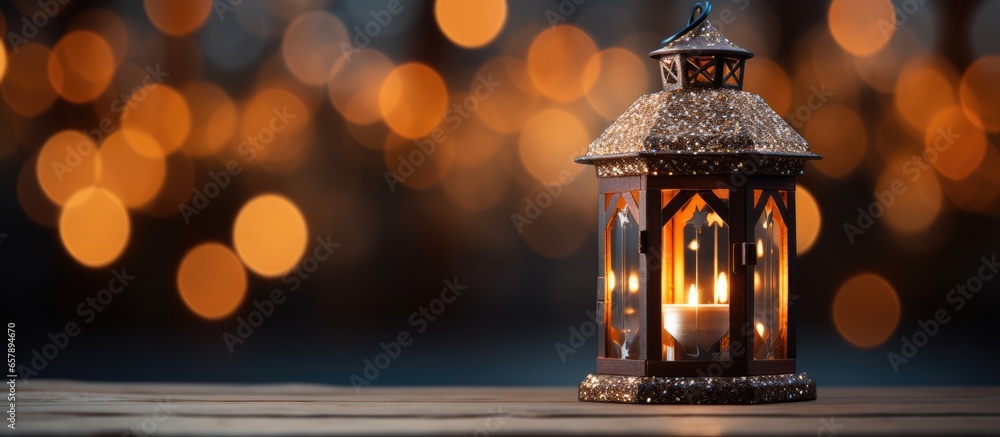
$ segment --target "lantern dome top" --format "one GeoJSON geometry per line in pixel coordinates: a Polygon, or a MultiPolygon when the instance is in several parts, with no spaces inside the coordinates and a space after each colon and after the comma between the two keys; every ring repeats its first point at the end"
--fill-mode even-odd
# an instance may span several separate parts
{"type": "Polygon", "coordinates": [[[665,90],[640,97],[588,147],[587,155],[576,158],[577,163],[596,165],[599,177],[638,175],[683,175],[728,174],[742,171],[768,175],[800,175],[806,160],[822,158],[810,151],[805,140],[758,95],[742,91],[744,61],[753,54],[727,41],[706,19],[712,5],[704,4],[696,4],[687,28],[664,41],[665,46],[649,54],[659,62],[665,90]]]}
{"type": "Polygon", "coordinates": [[[717,30],[707,18],[711,10],[711,3],[705,2],[706,4],[696,3],[692,10],[692,14],[686,27],[674,35],[662,41],[663,47],[653,51],[648,55],[658,59],[666,55],[682,53],[697,54],[727,54],[744,59],[752,57],[753,53],[736,45],[731,42],[717,30]]]}

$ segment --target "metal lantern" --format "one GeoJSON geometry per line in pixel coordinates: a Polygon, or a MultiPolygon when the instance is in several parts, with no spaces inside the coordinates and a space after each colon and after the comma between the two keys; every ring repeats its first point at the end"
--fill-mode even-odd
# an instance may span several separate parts
{"type": "Polygon", "coordinates": [[[633,403],[759,403],[811,400],[816,398],[815,384],[804,374],[796,374],[793,292],[795,281],[795,175],[801,174],[806,160],[819,159],[800,136],[756,94],[742,91],[745,61],[754,55],[728,41],[707,19],[711,4],[696,4],[686,27],[649,55],[659,62],[664,91],[642,96],[575,161],[596,166],[598,181],[599,277],[597,283],[599,342],[596,374],[591,374],[580,384],[579,400],[633,403]]]}

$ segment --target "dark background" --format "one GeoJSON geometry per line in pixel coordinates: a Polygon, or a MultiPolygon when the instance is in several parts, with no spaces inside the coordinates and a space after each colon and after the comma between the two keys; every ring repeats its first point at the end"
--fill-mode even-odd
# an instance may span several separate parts
{"type": "MultiPolygon", "coordinates": [[[[34,377],[95,380],[255,382],[299,381],[344,384],[401,331],[414,332],[408,317],[440,294],[445,278],[469,287],[379,375],[374,385],[573,385],[594,368],[594,336],[563,363],[554,344],[570,342],[571,329],[580,329],[593,305],[596,249],[593,170],[565,161],[575,179],[523,236],[509,218],[543,187],[518,158],[518,133],[496,134],[501,146],[484,165],[499,168],[499,199],[483,210],[471,211],[452,199],[438,181],[421,190],[400,185],[392,192],[385,183],[385,154],[360,144],[349,132],[350,124],[330,104],[324,87],[297,86],[294,91],[317,99],[311,123],[316,133],[295,164],[278,170],[250,168],[188,226],[177,213],[164,217],[133,210],[131,236],[123,254],[108,266],[88,269],[68,254],[53,223],[59,210],[38,192],[17,186],[33,183],[34,154],[54,131],[90,127],[102,116],[90,106],[57,101],[40,114],[25,116],[0,101],[3,138],[0,156],[0,233],[4,322],[17,322],[18,363],[23,364],[69,321],[81,322],[75,306],[107,285],[112,269],[125,269],[137,279],[34,377]],[[232,219],[246,199],[263,192],[279,192],[296,203],[307,220],[311,239],[328,235],[342,246],[232,354],[221,338],[253,310],[251,302],[286,284],[251,274],[245,301],[231,316],[210,322],[190,311],[179,297],[175,278],[180,260],[190,248],[209,239],[230,244],[232,219]]],[[[818,240],[798,261],[799,367],[821,385],[996,385],[998,280],[990,283],[896,373],[887,358],[939,308],[949,308],[947,292],[977,272],[980,257],[995,254],[1000,244],[996,133],[988,134],[990,152],[967,181],[930,175],[913,189],[939,206],[911,207],[933,217],[929,225],[903,232],[907,217],[883,218],[851,245],[841,225],[857,221],[857,208],[871,205],[878,178],[895,167],[894,157],[920,154],[924,136],[898,120],[894,80],[913,57],[934,56],[950,65],[955,106],[963,72],[977,59],[1000,53],[997,2],[929,2],[919,6],[881,51],[862,61],[841,49],[831,37],[827,2],[718,0],[711,20],[718,24],[721,11],[730,9],[736,21],[720,27],[731,40],[758,54],[747,65],[748,82],[760,59],[769,59],[785,73],[785,115],[808,101],[811,86],[822,84],[836,94],[830,100],[862,121],[863,155],[836,177],[810,163],[798,181],[816,197],[823,217],[818,240]],[[850,278],[865,271],[884,277],[899,297],[901,314],[896,328],[884,343],[865,349],[852,344],[838,331],[831,308],[838,289],[850,278]],[[881,78],[881,91],[858,72],[866,68],[881,78]],[[972,191],[987,200],[971,206],[962,199],[972,191]]],[[[160,63],[174,74],[165,84],[175,87],[196,79],[217,83],[238,103],[250,95],[264,68],[295,81],[281,63],[281,29],[289,23],[258,0],[245,0],[237,9],[260,11],[277,30],[272,37],[253,36],[237,49],[208,49],[217,38],[248,38],[233,14],[221,21],[213,11],[199,30],[185,37],[164,37],[150,24],[141,1],[71,2],[31,41],[52,47],[77,14],[98,6],[123,18],[131,45],[125,62],[160,63]]],[[[438,29],[431,2],[403,2],[405,8],[370,45],[396,63],[422,61],[440,74],[452,94],[465,93],[479,67],[500,54],[524,60],[533,37],[550,26],[545,11],[560,11],[558,1],[510,1],[504,28],[492,42],[475,50],[457,47],[438,29]]],[[[684,24],[691,2],[564,0],[566,22],[587,32],[600,50],[619,46],[639,57],[647,70],[645,93],[659,90],[655,64],[644,55],[684,24]]],[[[349,29],[368,22],[370,9],[383,9],[385,2],[293,2],[278,5],[289,15],[319,8],[332,12],[349,29]]],[[[558,107],[577,116],[594,139],[611,120],[590,109],[585,98],[561,104],[542,97],[528,112],[558,107]]],[[[840,118],[810,132],[807,120],[800,129],[817,152],[835,158],[847,136],[839,136],[840,118]]],[[[29,1],[12,1],[0,7],[9,32],[39,7],[29,1]]],[[[192,159],[197,188],[221,165],[212,159],[192,159]]],[[[770,77],[760,77],[754,90],[771,102],[770,77]]],[[[383,138],[388,129],[380,122],[370,130],[383,138]]],[[[7,41],[8,64],[18,62],[7,41]]]]}

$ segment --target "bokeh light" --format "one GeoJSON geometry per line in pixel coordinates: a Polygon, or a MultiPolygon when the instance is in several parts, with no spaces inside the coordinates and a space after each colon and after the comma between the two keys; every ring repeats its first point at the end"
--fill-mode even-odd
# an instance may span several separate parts
{"type": "MultiPolygon", "coordinates": [[[[904,189],[903,194],[884,195],[884,199],[891,199],[891,202],[874,199],[884,210],[884,220],[892,231],[908,236],[923,232],[934,223],[941,211],[943,199],[942,189],[936,173],[926,160],[920,155],[900,154],[890,160],[876,182],[875,189],[878,193],[893,192],[893,184],[904,189]]],[[[878,211],[879,207],[873,207],[872,210],[878,211]]]]}
{"type": "Polygon", "coordinates": [[[94,99],[104,91],[111,81],[115,68],[115,59],[110,46],[98,35],[89,31],[74,31],[65,35],[53,48],[48,64],[48,77],[57,93],[65,99],[74,103],[83,103],[94,99]]]}
{"type": "Polygon", "coordinates": [[[470,168],[455,167],[451,169],[441,182],[442,188],[447,197],[460,207],[469,211],[482,211],[490,208],[499,203],[507,192],[510,185],[510,178],[499,165],[487,165],[470,168]]]}
{"type": "Polygon", "coordinates": [[[782,115],[788,114],[792,98],[792,92],[790,80],[784,69],[773,61],[769,59],[755,56],[748,64],[744,80],[744,90],[761,96],[764,100],[777,114],[782,115]]]}
{"type": "Polygon", "coordinates": [[[891,336],[898,326],[901,314],[901,306],[896,291],[888,281],[880,276],[870,273],[862,273],[852,277],[842,284],[836,293],[833,304],[833,318],[837,329],[845,340],[858,347],[871,348],[882,344],[891,336]]]}
{"type": "Polygon", "coordinates": [[[418,138],[428,134],[444,119],[448,103],[448,92],[441,76],[428,66],[418,63],[408,63],[399,66],[392,71],[382,83],[379,96],[379,107],[383,117],[390,128],[399,135],[408,138],[418,138]]]}
{"type": "Polygon", "coordinates": [[[83,189],[95,185],[99,179],[101,172],[101,162],[98,149],[92,140],[77,130],[64,130],[56,133],[47,139],[40,150],[36,166],[36,172],[39,184],[46,195],[50,200],[58,205],[64,205],[74,194],[83,189]]]}
{"type": "Polygon", "coordinates": [[[568,25],[557,25],[543,31],[536,36],[529,49],[527,60],[529,74],[538,89],[546,96],[558,102],[568,102],[578,99],[589,90],[600,73],[599,69],[587,72],[586,65],[598,52],[596,45],[588,35],[578,28],[568,25]]]}
{"type": "Polygon", "coordinates": [[[855,111],[841,104],[831,103],[814,113],[812,119],[808,121],[803,134],[813,152],[825,156],[821,161],[811,161],[811,165],[829,177],[839,178],[848,174],[859,164],[866,154],[868,139],[867,130],[864,123],[855,111]]]}
{"type": "Polygon", "coordinates": [[[282,88],[265,88],[256,92],[244,105],[240,114],[237,151],[245,162],[254,163],[260,160],[265,161],[277,156],[294,156],[301,148],[303,144],[295,142],[292,137],[296,134],[308,130],[312,114],[299,97],[282,88]]]}
{"type": "Polygon", "coordinates": [[[295,204],[283,196],[272,194],[264,194],[255,197],[246,202],[237,215],[233,229],[233,240],[236,251],[243,262],[249,269],[262,276],[271,277],[279,276],[291,270],[304,254],[308,238],[308,230],[304,216],[295,204]]]}
{"type": "Polygon", "coordinates": [[[99,150],[101,167],[100,186],[114,194],[126,207],[133,209],[142,207],[155,198],[164,183],[166,171],[166,164],[160,147],[156,140],[142,131],[128,132],[128,129],[121,129],[109,135],[102,144],[99,150]]]}
{"type": "Polygon", "coordinates": [[[209,156],[217,153],[227,145],[235,134],[238,121],[237,108],[228,94],[219,86],[210,82],[198,81],[187,84],[181,91],[190,108],[192,124],[190,133],[181,149],[186,154],[193,156],[209,156]]]}
{"type": "Polygon", "coordinates": [[[987,140],[983,131],[967,117],[965,112],[960,107],[953,107],[941,111],[932,118],[926,129],[925,136],[925,155],[941,175],[947,178],[955,180],[965,178],[978,168],[986,152],[987,140]]]}
{"type": "Polygon", "coordinates": [[[0,89],[8,105],[17,112],[24,116],[33,117],[47,110],[57,98],[57,94],[46,74],[50,57],[50,50],[41,44],[30,43],[20,47],[17,53],[12,53],[7,60],[8,64],[0,89]]]}
{"type": "Polygon", "coordinates": [[[339,18],[325,11],[312,11],[297,17],[286,29],[281,48],[282,54],[289,71],[301,81],[307,84],[317,86],[325,84],[332,70],[350,62],[350,52],[345,53],[344,47],[351,45],[347,30],[339,18]]]}
{"type": "Polygon", "coordinates": [[[857,56],[868,56],[877,52],[887,44],[895,30],[895,10],[890,0],[833,0],[830,4],[828,16],[828,23],[830,32],[839,45],[845,50],[857,56]]]}
{"type": "Polygon", "coordinates": [[[814,196],[804,187],[800,185],[795,189],[796,238],[796,248],[797,254],[803,254],[808,252],[813,246],[819,237],[822,226],[822,214],[818,203],[814,196]]]}
{"type": "Polygon", "coordinates": [[[1000,132],[1000,90],[1000,56],[990,55],[977,60],[967,68],[961,80],[960,87],[960,99],[963,107],[971,120],[987,131],[993,133],[1000,132]]]}
{"type": "Polygon", "coordinates": [[[247,290],[247,279],[245,270],[236,255],[227,247],[218,243],[210,242],[196,246],[186,253],[179,266],[176,279],[180,296],[188,308],[197,315],[210,320],[223,318],[234,312],[242,302],[247,290]]]}
{"type": "Polygon", "coordinates": [[[582,171],[582,166],[575,164],[571,159],[585,154],[587,146],[592,138],[586,126],[575,115],[560,109],[551,108],[539,112],[527,123],[519,138],[518,150],[523,167],[540,182],[558,181],[561,171],[574,175],[582,171]]]}
{"type": "Polygon", "coordinates": [[[366,125],[381,120],[381,113],[379,107],[379,95],[382,83],[395,67],[394,63],[385,55],[377,50],[369,48],[352,56],[351,62],[332,70],[327,80],[327,93],[331,103],[340,113],[343,117],[352,123],[366,125]]]}
{"type": "Polygon", "coordinates": [[[121,65],[128,51],[129,41],[128,29],[120,17],[110,10],[102,8],[89,8],[74,16],[69,26],[70,30],[87,30],[99,35],[108,45],[113,53],[115,66],[121,65]]]}
{"type": "Polygon", "coordinates": [[[933,58],[914,58],[904,66],[897,80],[894,90],[894,106],[897,112],[911,127],[919,132],[924,132],[927,125],[938,112],[957,103],[953,77],[957,75],[945,59],[933,58]]]}
{"type": "Polygon", "coordinates": [[[473,89],[480,84],[479,78],[492,79],[502,84],[488,98],[481,101],[475,115],[493,130],[500,133],[510,133],[520,130],[533,114],[540,99],[538,93],[528,74],[526,63],[519,59],[508,56],[502,56],[492,59],[479,68],[469,89],[473,89]]]}
{"type": "Polygon", "coordinates": [[[108,265],[118,258],[125,248],[130,236],[130,220],[126,208],[114,194],[101,188],[87,188],[78,192],[67,201],[59,217],[59,234],[66,249],[75,260],[88,267],[99,267],[108,265]]]}
{"type": "Polygon", "coordinates": [[[145,132],[154,138],[161,148],[164,156],[180,148],[184,143],[190,133],[192,121],[190,108],[184,96],[173,88],[163,84],[159,84],[154,87],[142,90],[130,96],[126,105],[130,108],[127,113],[122,113],[122,126],[128,129],[126,135],[132,132],[145,132]]]}
{"type": "Polygon", "coordinates": [[[492,41],[502,29],[507,15],[507,5],[506,0],[483,0],[472,2],[465,0],[435,0],[434,13],[438,25],[442,32],[454,43],[465,48],[475,48],[483,46],[492,41]]]}
{"type": "Polygon", "coordinates": [[[593,82],[593,86],[585,94],[587,100],[593,109],[607,119],[614,120],[619,116],[634,102],[637,97],[650,92],[650,77],[655,72],[654,63],[643,59],[622,48],[611,48],[600,52],[590,59],[584,70],[585,82],[593,82]]]}
{"type": "Polygon", "coordinates": [[[154,26],[164,33],[171,36],[183,36],[193,32],[202,26],[212,11],[213,5],[213,0],[144,0],[145,11],[147,16],[154,26]]]}

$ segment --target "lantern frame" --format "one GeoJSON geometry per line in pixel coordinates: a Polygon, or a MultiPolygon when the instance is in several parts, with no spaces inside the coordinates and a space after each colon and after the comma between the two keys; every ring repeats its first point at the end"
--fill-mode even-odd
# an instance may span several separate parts
{"type": "MultiPolygon", "coordinates": [[[[687,26],[649,55],[657,61],[665,90],[641,97],[594,141],[576,162],[595,166],[598,179],[599,271],[597,289],[598,354],[595,374],[588,375],[579,388],[580,401],[639,403],[684,403],[743,404],[815,400],[816,384],[804,374],[796,374],[796,310],[789,299],[795,295],[796,242],[795,179],[808,160],[819,159],[800,136],[758,96],[742,91],[745,61],[754,55],[730,42],[707,20],[712,5],[696,3],[687,26]],[[666,254],[680,258],[681,272],[672,271],[674,305],[679,305],[676,285],[688,283],[684,245],[666,248],[665,232],[674,242],[690,222],[674,228],[667,227],[696,196],[705,204],[699,214],[710,208],[727,227],[728,281],[717,283],[716,302],[708,307],[700,303],[698,286],[692,284],[689,301],[671,309],[687,343],[667,331],[663,285],[668,281],[665,269],[677,268],[677,260],[667,265],[666,254]],[[770,299],[767,307],[755,305],[755,276],[758,253],[759,230],[764,228],[771,257],[775,254],[773,234],[767,227],[775,213],[779,216],[778,263],[762,267],[769,279],[761,288],[762,299],[770,299]],[[712,342],[723,326],[718,284],[725,284],[728,332],[712,342]],[[620,252],[621,279],[616,281],[608,264],[613,249],[620,252]],[[668,356],[665,340],[684,353],[668,356]],[[757,226],[768,204],[774,206],[761,227],[757,226]],[[629,224],[628,214],[620,214],[622,203],[637,223],[629,224]],[[618,228],[623,233],[609,242],[608,233],[618,228]],[[712,330],[702,329],[701,321],[712,319],[712,330]],[[766,335],[759,320],[767,320],[770,328],[766,335]],[[725,189],[726,203],[714,192],[725,189]],[[677,191],[665,202],[665,190],[677,191]],[[765,353],[758,358],[757,340],[765,353]],[[611,293],[621,302],[612,306],[611,293]],[[615,325],[614,340],[609,342],[609,334],[615,325]],[[614,357],[609,353],[613,344],[618,349],[614,357]],[[765,319],[755,318],[762,307],[765,319]],[[774,344],[784,347],[772,355],[774,344]],[[618,213],[621,224],[611,222],[618,213]]],[[[718,262],[721,240],[715,235],[712,257],[718,262]]],[[[700,256],[696,238],[691,247],[696,261],[700,256]]],[[[694,278],[702,277],[695,260],[694,278]]]]}

